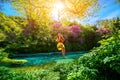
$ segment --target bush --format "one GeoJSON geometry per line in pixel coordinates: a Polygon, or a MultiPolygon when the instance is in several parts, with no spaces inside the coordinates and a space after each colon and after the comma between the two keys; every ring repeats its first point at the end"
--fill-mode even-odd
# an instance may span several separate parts
{"type": "Polygon", "coordinates": [[[104,39],[98,42],[102,45],[99,47],[97,47],[93,49],[88,53],[84,55],[74,62],[72,63],[70,63],[66,65],[65,64],[59,65],[60,66],[54,68],[56,72],[57,71],[60,72],[60,79],[63,80],[92,80],[120,80],[120,66],[119,68],[120,64],[120,46],[119,48],[120,44],[120,32],[119,34],[120,31],[116,32],[119,33],[118,35],[111,34],[113,35],[107,39],[104,39]]]}
{"type": "Polygon", "coordinates": [[[0,63],[1,61],[4,57],[8,57],[8,53],[4,52],[4,49],[2,48],[0,48],[0,63]]]}

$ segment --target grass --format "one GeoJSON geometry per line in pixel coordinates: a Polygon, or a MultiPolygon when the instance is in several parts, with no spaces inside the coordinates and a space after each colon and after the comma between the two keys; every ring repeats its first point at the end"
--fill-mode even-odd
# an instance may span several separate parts
{"type": "Polygon", "coordinates": [[[37,70],[41,70],[46,69],[52,70],[54,68],[52,67],[56,65],[56,63],[54,62],[52,63],[47,63],[39,65],[27,66],[15,67],[11,67],[10,69],[17,71],[25,71],[29,72],[37,70]]]}
{"type": "Polygon", "coordinates": [[[29,75],[35,76],[36,78],[36,80],[40,80],[38,79],[43,80],[59,80],[60,77],[58,76],[60,75],[59,72],[54,72],[53,70],[54,66],[58,65],[55,63],[57,62],[51,62],[53,63],[48,63],[40,65],[28,66],[16,67],[12,67],[10,68],[12,71],[24,73],[24,72],[29,75]]]}

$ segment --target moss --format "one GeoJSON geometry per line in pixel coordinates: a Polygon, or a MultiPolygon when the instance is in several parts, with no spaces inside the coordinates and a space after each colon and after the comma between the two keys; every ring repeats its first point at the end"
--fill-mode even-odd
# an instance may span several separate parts
{"type": "Polygon", "coordinates": [[[12,59],[5,57],[1,60],[1,63],[6,64],[23,64],[27,62],[27,60],[20,60],[12,59]]]}

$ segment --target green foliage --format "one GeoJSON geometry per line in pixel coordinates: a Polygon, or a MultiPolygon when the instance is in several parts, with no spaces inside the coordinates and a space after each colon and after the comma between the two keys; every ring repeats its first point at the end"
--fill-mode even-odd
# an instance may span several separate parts
{"type": "Polygon", "coordinates": [[[96,43],[101,39],[101,36],[97,36],[96,33],[96,26],[93,27],[89,25],[83,26],[74,22],[73,23],[68,21],[64,22],[61,22],[64,24],[61,24],[60,28],[58,28],[55,30],[52,29],[52,27],[55,22],[52,22],[45,18],[44,17],[44,21],[38,20],[33,19],[33,17],[29,19],[20,17],[10,16],[8,17],[2,13],[0,13],[0,21],[1,19],[2,23],[0,23],[0,31],[1,31],[0,35],[2,35],[0,39],[0,47],[6,48],[7,53],[8,52],[17,53],[27,53],[44,52],[50,52],[57,51],[55,38],[57,34],[57,30],[58,32],[62,32],[64,35],[66,40],[65,42],[66,50],[69,51],[78,51],[89,50],[93,48],[94,46],[98,46],[100,45],[96,43]],[[80,27],[80,30],[84,31],[82,32],[77,33],[78,37],[71,37],[70,31],[70,27],[73,25],[75,25],[80,27]]]}
{"type": "Polygon", "coordinates": [[[119,29],[116,29],[116,30],[113,34],[109,35],[109,39],[108,36],[106,40],[106,38],[98,42],[101,44],[100,46],[93,49],[88,53],[81,57],[73,63],[72,63],[65,65],[59,65],[56,70],[56,67],[55,70],[61,73],[61,78],[65,80],[79,80],[77,79],[84,80],[114,80],[112,79],[117,80],[119,80],[120,79],[119,75],[120,76],[120,47],[119,48],[120,44],[120,38],[119,40],[120,33],[119,29]],[[61,66],[63,67],[60,67],[61,66]],[[65,70],[62,70],[63,69],[65,70]]]}
{"type": "Polygon", "coordinates": [[[2,48],[0,48],[0,63],[1,61],[4,57],[8,57],[8,53],[4,52],[4,49],[2,48]]]}
{"type": "Polygon", "coordinates": [[[0,67],[0,76],[1,74],[0,79],[3,80],[52,80],[50,79],[55,80],[59,80],[58,73],[53,72],[49,70],[43,70],[45,69],[41,70],[34,69],[31,71],[24,71],[26,70],[22,71],[17,71],[9,69],[11,68],[4,67],[0,67]]]}
{"type": "Polygon", "coordinates": [[[4,66],[2,65],[6,66],[19,64],[19,65],[23,64],[27,62],[27,60],[17,60],[8,58],[8,53],[4,52],[5,49],[2,49],[1,47],[0,52],[0,67],[1,65],[4,66]]]}
{"type": "Polygon", "coordinates": [[[92,26],[88,25],[87,26],[86,25],[84,29],[83,27],[83,31],[82,35],[84,40],[84,44],[81,46],[85,46],[86,50],[89,50],[96,46],[98,46],[97,42],[101,39],[101,36],[95,35],[97,34],[96,31],[92,26]]]}
{"type": "Polygon", "coordinates": [[[5,67],[0,67],[1,76],[0,79],[3,80],[22,80],[20,79],[25,80],[34,80],[35,79],[34,75],[23,72],[15,72],[10,70],[9,68],[5,67]]]}
{"type": "Polygon", "coordinates": [[[20,60],[10,59],[6,57],[2,59],[1,62],[3,63],[16,64],[23,64],[27,62],[27,60],[20,60]]]}
{"type": "Polygon", "coordinates": [[[75,71],[74,70],[69,73],[68,72],[67,80],[79,80],[77,79],[82,80],[97,80],[95,79],[97,76],[98,71],[95,69],[89,69],[88,67],[84,67],[81,65],[82,66],[75,71]],[[89,74],[89,75],[88,76],[88,74],[89,74]]]}
{"type": "MultiPolygon", "coordinates": [[[[88,53],[71,63],[64,64],[60,64],[51,66],[49,67],[53,67],[53,69],[49,69],[40,71],[39,70],[35,70],[32,72],[27,72],[29,71],[18,73],[20,72],[12,72],[9,77],[15,75],[17,76],[14,76],[15,80],[19,79],[17,75],[19,74],[19,78],[22,79],[28,80],[28,78],[32,80],[36,79],[41,80],[39,79],[51,80],[49,79],[55,80],[59,80],[57,79],[64,80],[96,80],[119,80],[120,78],[120,60],[120,47],[119,49],[120,44],[120,40],[118,36],[120,35],[118,30],[116,37],[114,36],[109,37],[108,39],[104,39],[98,42],[102,45],[99,47],[97,47],[93,49],[88,53]],[[55,75],[56,73],[60,75],[55,75]],[[54,75],[55,77],[52,76],[54,75]]],[[[6,76],[2,76],[2,78],[4,77],[6,76]]],[[[7,79],[8,77],[7,78],[4,79],[7,79]]]]}
{"type": "Polygon", "coordinates": [[[67,64],[59,64],[55,66],[54,65],[54,70],[55,72],[59,72],[60,76],[59,75],[60,79],[61,80],[65,80],[67,76],[67,74],[70,70],[70,69],[74,68],[69,66],[71,65],[67,64]]]}
{"type": "Polygon", "coordinates": [[[4,41],[6,39],[6,35],[2,33],[0,33],[0,42],[4,41]]]}

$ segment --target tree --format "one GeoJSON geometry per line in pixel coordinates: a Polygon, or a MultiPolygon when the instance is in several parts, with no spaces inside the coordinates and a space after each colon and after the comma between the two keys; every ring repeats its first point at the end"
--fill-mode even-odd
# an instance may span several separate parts
{"type": "Polygon", "coordinates": [[[120,2],[120,0],[117,1],[120,2]]]}
{"type": "Polygon", "coordinates": [[[63,4],[64,8],[61,9],[63,10],[58,10],[57,14],[58,13],[61,13],[58,16],[62,15],[62,18],[80,18],[88,16],[90,16],[96,12],[98,9],[99,11],[100,6],[98,2],[98,0],[46,0],[48,1],[40,0],[33,0],[35,1],[29,0],[12,0],[12,2],[14,5],[13,4],[14,8],[15,8],[24,14],[25,14],[25,15],[29,22],[30,21],[31,23],[30,19],[31,21],[31,18],[38,21],[40,20],[41,23],[44,19],[46,21],[47,18],[49,21],[50,17],[51,19],[52,13],[53,8],[57,8],[53,6],[55,5],[53,4],[58,4],[58,6],[60,5],[56,2],[61,2],[63,4]]]}
{"type": "Polygon", "coordinates": [[[50,7],[47,1],[41,0],[33,0],[35,1],[29,0],[19,0],[15,1],[17,0],[12,0],[13,6],[15,9],[16,9],[27,18],[29,26],[33,26],[35,24],[33,23],[34,21],[41,24],[46,22],[50,20],[49,11],[50,13],[50,7]]]}
{"type": "Polygon", "coordinates": [[[74,18],[82,18],[83,17],[90,16],[96,12],[98,9],[99,11],[100,6],[98,2],[98,0],[61,0],[63,3],[65,7],[63,11],[64,11],[64,15],[67,17],[74,18]]]}

